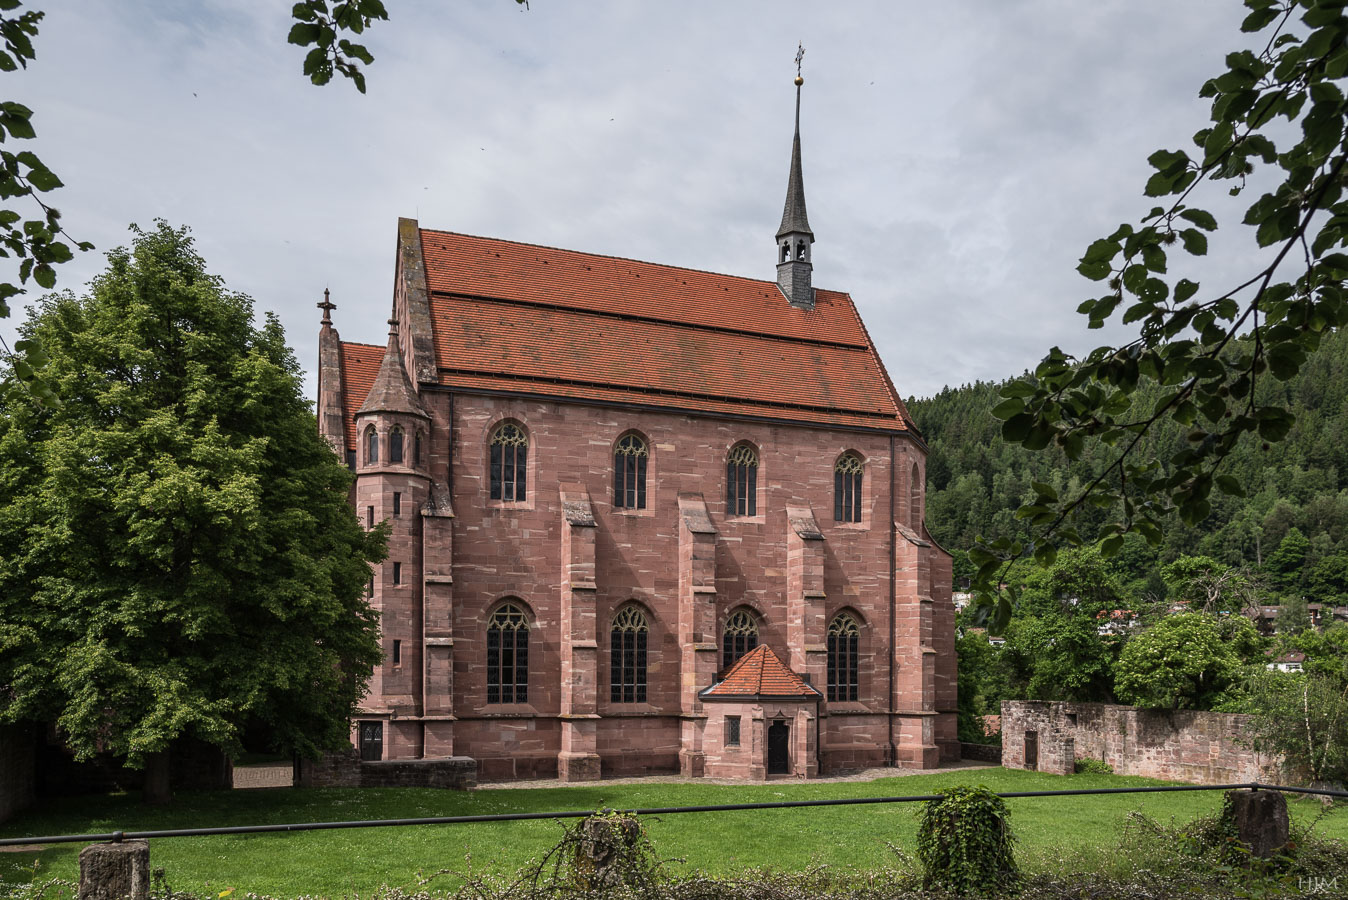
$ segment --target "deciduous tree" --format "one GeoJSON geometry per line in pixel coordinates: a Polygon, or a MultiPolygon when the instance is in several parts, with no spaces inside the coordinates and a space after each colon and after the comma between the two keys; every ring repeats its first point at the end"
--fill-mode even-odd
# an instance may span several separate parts
{"type": "Polygon", "coordinates": [[[1184,613],[1168,617],[1126,643],[1116,666],[1115,693],[1123,702],[1144,707],[1210,709],[1241,675],[1242,661],[1230,643],[1224,640],[1215,617],[1200,613],[1184,613]]]}
{"type": "Polygon", "coordinates": [[[134,230],[133,247],[110,252],[108,267],[84,296],[49,294],[22,329],[50,354],[41,374],[66,401],[58,408],[40,404],[11,377],[0,383],[0,721],[54,722],[79,759],[105,750],[151,772],[146,786],[165,785],[164,753],[176,738],[189,735],[235,752],[245,723],[266,723],[277,749],[310,753],[341,745],[370,668],[379,658],[376,614],[363,594],[371,563],[383,557],[383,531],[364,532],[347,502],[350,475],[320,435],[302,392],[301,372],[274,317],[255,327],[252,303],[208,273],[185,229],[134,230]]]}

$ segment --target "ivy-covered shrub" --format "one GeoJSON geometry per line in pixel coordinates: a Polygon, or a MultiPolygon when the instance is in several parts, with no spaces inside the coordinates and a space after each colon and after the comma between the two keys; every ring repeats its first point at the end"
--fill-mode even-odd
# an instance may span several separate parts
{"type": "Polygon", "coordinates": [[[924,871],[923,886],[927,889],[943,889],[961,896],[982,896],[1013,892],[1021,881],[1013,854],[1014,837],[1009,824],[1009,813],[1002,799],[985,787],[960,786],[941,792],[941,799],[927,802],[922,812],[918,836],[917,852],[924,871]]]}
{"type": "Polygon", "coordinates": [[[1085,757],[1076,760],[1074,770],[1078,774],[1087,774],[1110,775],[1115,774],[1111,765],[1104,761],[1099,759],[1085,757]]]}

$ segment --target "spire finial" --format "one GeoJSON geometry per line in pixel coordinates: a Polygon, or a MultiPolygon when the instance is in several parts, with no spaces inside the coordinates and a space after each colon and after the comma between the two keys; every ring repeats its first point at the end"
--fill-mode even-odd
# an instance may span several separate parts
{"type": "Polygon", "coordinates": [[[316,304],[317,307],[323,310],[322,324],[327,325],[331,325],[331,310],[335,309],[336,305],[331,302],[329,289],[325,288],[323,302],[316,304]]]}
{"type": "Polygon", "coordinates": [[[778,286],[792,305],[809,310],[814,308],[814,292],[811,284],[812,278],[811,245],[815,239],[808,222],[802,174],[800,122],[802,76],[801,71],[805,49],[800,42],[795,57],[797,72],[795,83],[797,88],[794,132],[786,198],[781,223],[776,235],[778,286]]]}
{"type": "Polygon", "coordinates": [[[395,317],[386,320],[390,326],[389,335],[396,337],[399,333],[397,328],[399,320],[395,317]]]}

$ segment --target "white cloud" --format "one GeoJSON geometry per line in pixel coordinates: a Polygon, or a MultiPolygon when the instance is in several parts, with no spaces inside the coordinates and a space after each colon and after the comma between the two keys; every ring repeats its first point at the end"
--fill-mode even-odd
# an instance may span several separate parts
{"type": "MultiPolygon", "coordinates": [[[[534,3],[528,12],[509,0],[389,4],[393,18],[366,35],[376,59],[364,98],[345,82],[315,89],[300,75],[301,50],[285,45],[289,5],[278,0],[102,3],[53,3],[37,41],[38,59],[28,73],[4,77],[10,95],[37,109],[38,151],[69,186],[57,196],[70,232],[105,249],[126,241],[126,224],[159,218],[192,226],[211,268],[281,318],[312,383],[319,296],[331,286],[344,338],[381,342],[391,296],[396,217],[417,216],[426,226],[770,278],[790,147],[795,42],[806,43],[803,133],[806,188],[816,243],[816,284],[853,294],[902,393],[923,395],[973,379],[999,379],[1032,365],[1052,343],[1080,352],[1097,341],[1072,310],[1091,288],[1072,271],[1086,242],[1150,207],[1140,194],[1150,150],[1184,145],[1206,116],[1196,90],[1238,40],[1239,4],[1155,0],[808,3],[534,3]]],[[[85,255],[61,272],[61,286],[76,286],[101,268],[101,253],[85,255]]],[[[1238,258],[1220,255],[1210,269],[1218,273],[1238,258]]]]}

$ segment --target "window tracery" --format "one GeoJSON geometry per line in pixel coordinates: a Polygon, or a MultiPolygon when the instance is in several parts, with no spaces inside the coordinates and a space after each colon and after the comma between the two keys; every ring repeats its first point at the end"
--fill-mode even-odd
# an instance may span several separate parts
{"type": "Polygon", "coordinates": [[[490,499],[521,502],[526,499],[526,477],[528,446],[528,436],[519,425],[512,422],[502,423],[493,433],[490,444],[490,499]]]}
{"type": "Polygon", "coordinates": [[[619,508],[638,509],[646,509],[646,479],[649,448],[646,442],[636,434],[628,434],[619,440],[614,452],[614,506],[619,508]]]}
{"type": "Polygon", "coordinates": [[[501,605],[489,618],[487,631],[487,703],[527,703],[528,663],[528,641],[529,627],[527,617],[522,607],[512,601],[501,605]]]}
{"type": "Polygon", "coordinates": [[[645,703],[647,698],[647,660],[649,625],[644,613],[635,606],[626,606],[615,615],[611,629],[610,679],[611,689],[611,701],[617,703],[645,703]]]}

